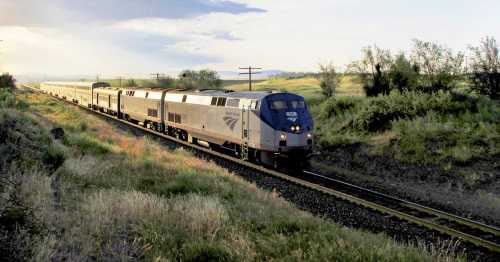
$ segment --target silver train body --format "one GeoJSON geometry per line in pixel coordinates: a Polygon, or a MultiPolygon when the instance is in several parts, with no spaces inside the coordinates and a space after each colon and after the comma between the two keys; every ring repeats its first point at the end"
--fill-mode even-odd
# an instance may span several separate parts
{"type": "Polygon", "coordinates": [[[44,92],[67,100],[82,106],[110,114],[186,141],[208,147],[215,147],[232,153],[244,159],[261,162],[267,164],[273,164],[278,157],[290,157],[304,160],[312,153],[313,141],[312,135],[313,123],[303,98],[294,94],[284,93],[258,92],[234,92],[211,90],[188,91],[182,90],[140,89],[111,89],[107,83],[87,83],[47,82],[40,85],[40,89],[44,92]]]}

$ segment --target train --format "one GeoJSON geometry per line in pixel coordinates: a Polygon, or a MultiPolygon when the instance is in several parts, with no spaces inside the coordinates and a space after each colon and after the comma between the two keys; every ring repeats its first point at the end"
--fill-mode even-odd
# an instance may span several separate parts
{"type": "Polygon", "coordinates": [[[313,138],[314,123],[303,96],[290,93],[265,91],[241,92],[208,89],[190,90],[178,89],[114,88],[104,82],[45,82],[40,85],[40,91],[89,109],[101,112],[200,146],[221,150],[245,160],[275,166],[280,159],[290,159],[294,162],[306,162],[312,152],[314,143],[313,138]]]}

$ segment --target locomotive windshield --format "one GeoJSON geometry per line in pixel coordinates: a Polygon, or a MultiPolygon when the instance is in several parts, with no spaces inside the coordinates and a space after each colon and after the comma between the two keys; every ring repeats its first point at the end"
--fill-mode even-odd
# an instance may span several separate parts
{"type": "Polygon", "coordinates": [[[292,108],[295,109],[304,109],[305,107],[305,102],[303,101],[291,101],[290,103],[292,108]]]}
{"type": "Polygon", "coordinates": [[[280,110],[287,109],[288,107],[287,102],[283,100],[275,100],[277,101],[273,101],[270,105],[270,109],[275,110],[280,110]]]}
{"type": "Polygon", "coordinates": [[[292,109],[305,109],[305,102],[303,101],[296,101],[298,100],[288,101],[288,103],[284,100],[276,100],[270,103],[270,109],[273,110],[283,110],[291,108],[292,109]]]}

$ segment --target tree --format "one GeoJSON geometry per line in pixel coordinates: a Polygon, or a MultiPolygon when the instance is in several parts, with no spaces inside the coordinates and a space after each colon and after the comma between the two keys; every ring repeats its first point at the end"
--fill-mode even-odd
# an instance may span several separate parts
{"type": "Polygon", "coordinates": [[[5,73],[0,76],[0,88],[15,88],[15,83],[16,81],[14,77],[8,73],[5,73]]]}
{"type": "Polygon", "coordinates": [[[217,72],[209,69],[205,69],[198,71],[190,70],[186,70],[182,71],[179,75],[178,86],[182,88],[193,89],[205,89],[203,88],[218,89],[222,87],[222,81],[219,76],[217,72]]]}
{"type": "Polygon", "coordinates": [[[176,86],[176,82],[174,78],[167,76],[168,77],[163,77],[159,78],[157,83],[157,87],[164,88],[175,88],[176,86]]]}
{"type": "Polygon", "coordinates": [[[323,95],[327,97],[331,97],[335,95],[335,91],[339,83],[339,79],[334,67],[333,63],[328,63],[330,64],[324,65],[320,64],[320,74],[319,76],[320,80],[320,84],[322,91],[323,95]]]}
{"type": "Polygon", "coordinates": [[[459,79],[463,72],[463,68],[464,54],[459,52],[455,55],[451,49],[436,43],[422,41],[415,39],[412,54],[412,61],[421,71],[422,76],[419,89],[425,92],[431,93],[443,90],[448,91],[456,87],[459,79]]]}
{"type": "Polygon", "coordinates": [[[138,86],[135,80],[134,79],[130,79],[130,81],[129,79],[126,85],[128,87],[136,87],[138,86]]]}
{"type": "Polygon", "coordinates": [[[376,46],[369,46],[363,49],[363,59],[352,63],[349,67],[349,71],[359,75],[364,89],[367,96],[377,96],[380,94],[390,94],[390,83],[388,75],[389,70],[392,64],[392,58],[389,50],[385,50],[380,48],[376,46]]]}
{"type": "Polygon", "coordinates": [[[420,68],[416,65],[411,63],[406,57],[403,52],[395,57],[394,61],[392,65],[389,73],[389,77],[391,86],[391,90],[396,89],[403,93],[403,92],[416,90],[418,88],[419,80],[419,74],[420,68]]]}
{"type": "Polygon", "coordinates": [[[492,37],[487,37],[481,41],[480,46],[476,47],[470,47],[470,49],[473,53],[473,57],[471,66],[472,72],[470,76],[473,84],[473,89],[480,93],[488,96],[493,99],[500,99],[500,62],[499,49],[495,39],[492,37]]]}

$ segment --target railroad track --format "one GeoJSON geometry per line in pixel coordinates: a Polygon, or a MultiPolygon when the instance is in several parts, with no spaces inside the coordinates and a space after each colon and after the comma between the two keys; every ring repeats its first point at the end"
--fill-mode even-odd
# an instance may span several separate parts
{"type": "MultiPolygon", "coordinates": [[[[500,229],[492,226],[428,207],[381,193],[308,171],[302,171],[302,174],[298,176],[293,176],[252,163],[196,145],[175,138],[106,114],[82,107],[68,101],[53,97],[55,99],[67,102],[79,108],[85,109],[91,112],[136,128],[154,136],[170,140],[186,147],[192,148],[219,158],[233,162],[251,169],[289,182],[300,186],[318,191],[369,209],[407,221],[447,235],[489,250],[500,254],[500,229]]],[[[38,89],[23,85],[36,92],[41,93],[38,89]]]]}

